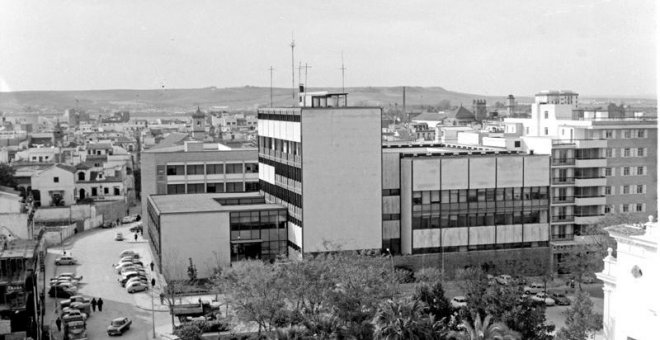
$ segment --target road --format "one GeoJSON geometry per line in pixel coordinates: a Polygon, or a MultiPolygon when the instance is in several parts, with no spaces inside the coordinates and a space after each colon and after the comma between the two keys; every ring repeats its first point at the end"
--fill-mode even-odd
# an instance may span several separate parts
{"type": "MultiPolygon", "coordinates": [[[[98,229],[84,232],[65,242],[64,249],[78,260],[79,264],[74,266],[54,266],[54,259],[62,254],[62,247],[49,248],[46,263],[46,280],[61,273],[68,272],[74,272],[84,277],[79,287],[79,294],[90,297],[102,298],[104,302],[103,311],[94,313],[88,318],[87,329],[89,339],[109,338],[105,330],[112,319],[123,316],[130,318],[133,323],[129,331],[124,334],[122,338],[127,339],[147,339],[151,337],[152,323],[152,311],[142,309],[149,306],[151,291],[129,294],[120,285],[117,280],[118,276],[112,265],[118,262],[120,251],[127,249],[135,249],[141,254],[143,262],[148,272],[151,255],[148,244],[140,237],[136,243],[129,229],[133,224],[128,224],[110,229],[98,229]],[[121,232],[128,239],[124,241],[114,241],[116,232],[121,232]]],[[[52,325],[52,329],[56,330],[54,324],[56,299],[46,296],[46,306],[45,323],[52,325]]],[[[158,311],[154,313],[157,326],[171,323],[168,312],[158,311]]]]}

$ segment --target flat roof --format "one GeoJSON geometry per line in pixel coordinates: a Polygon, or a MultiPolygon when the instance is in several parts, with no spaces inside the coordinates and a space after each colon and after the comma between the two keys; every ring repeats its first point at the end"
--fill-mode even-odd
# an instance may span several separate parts
{"type": "Polygon", "coordinates": [[[286,209],[284,205],[266,203],[262,204],[224,205],[215,200],[218,199],[258,198],[262,197],[259,192],[250,192],[248,193],[213,193],[191,194],[161,195],[152,195],[148,197],[153,203],[160,214],[196,213],[211,212],[224,212],[239,211],[286,209]]]}

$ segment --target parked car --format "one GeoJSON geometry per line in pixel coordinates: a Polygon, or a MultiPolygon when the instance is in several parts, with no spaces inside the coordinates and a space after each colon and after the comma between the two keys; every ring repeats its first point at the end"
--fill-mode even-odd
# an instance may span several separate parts
{"type": "Polygon", "coordinates": [[[555,302],[557,305],[570,305],[571,303],[570,299],[563,294],[561,293],[552,293],[550,296],[555,302]]]}
{"type": "Polygon", "coordinates": [[[49,281],[50,285],[53,285],[61,283],[70,283],[74,285],[77,285],[79,282],[76,280],[72,278],[68,277],[64,277],[58,278],[60,277],[56,278],[51,278],[49,281]]]}
{"type": "Polygon", "coordinates": [[[58,257],[55,261],[55,265],[74,265],[78,262],[77,261],[74,257],[70,256],[60,256],[62,257],[58,257]]]}
{"type": "Polygon", "coordinates": [[[65,323],[67,321],[67,317],[73,318],[78,317],[82,317],[83,321],[87,320],[87,315],[79,310],[74,308],[68,307],[66,307],[62,309],[62,318],[65,323]]]}
{"type": "Polygon", "coordinates": [[[117,274],[121,274],[123,269],[128,268],[132,269],[136,267],[132,262],[124,262],[115,266],[115,270],[117,270],[117,274]]]}
{"type": "Polygon", "coordinates": [[[105,222],[99,227],[104,228],[111,228],[115,227],[115,222],[108,221],[106,222],[105,222]]]}
{"type": "Polygon", "coordinates": [[[453,308],[457,308],[466,307],[467,305],[467,300],[465,296],[456,296],[451,299],[450,303],[453,308]]]}
{"type": "Polygon", "coordinates": [[[138,223],[134,226],[132,226],[129,230],[129,231],[134,233],[138,232],[142,232],[143,230],[143,225],[140,221],[140,223],[138,223]]]}
{"type": "Polygon", "coordinates": [[[49,288],[48,293],[49,297],[65,298],[69,298],[72,296],[77,294],[77,290],[73,290],[69,288],[57,285],[54,285],[49,288]]]}
{"type": "Polygon", "coordinates": [[[117,232],[115,237],[114,240],[117,241],[123,241],[124,239],[123,234],[121,232],[117,232]]]}
{"type": "Polygon", "coordinates": [[[146,276],[138,275],[128,278],[128,279],[123,286],[129,286],[134,282],[140,282],[148,286],[149,284],[148,278],[146,276]]]}
{"type": "Polygon", "coordinates": [[[139,282],[134,282],[128,285],[127,286],[126,288],[128,293],[132,293],[142,291],[144,291],[148,289],[148,285],[142,282],[137,281],[139,282]]]}
{"type": "Polygon", "coordinates": [[[121,258],[128,256],[132,256],[138,258],[140,257],[139,253],[137,251],[130,249],[126,249],[121,252],[119,256],[121,258]]]}
{"type": "Polygon", "coordinates": [[[511,276],[506,274],[503,274],[496,277],[497,284],[498,283],[502,285],[507,285],[511,283],[512,283],[512,278],[511,276]]]}
{"type": "Polygon", "coordinates": [[[82,281],[83,277],[82,275],[77,275],[73,273],[68,273],[68,272],[66,273],[62,273],[58,275],[58,278],[69,278],[75,280],[79,282],[82,281]]]}
{"type": "Polygon", "coordinates": [[[122,287],[126,286],[128,281],[132,278],[137,277],[141,277],[147,280],[146,275],[143,275],[139,273],[136,271],[128,271],[130,272],[125,272],[118,280],[120,283],[122,287]]]}
{"type": "Polygon", "coordinates": [[[124,224],[131,223],[137,221],[137,215],[128,215],[130,216],[126,216],[121,219],[121,223],[124,224]]]}
{"type": "Polygon", "coordinates": [[[531,299],[536,302],[543,303],[547,306],[554,306],[555,304],[555,300],[551,298],[544,292],[540,292],[535,295],[531,296],[531,299]]]}
{"type": "Polygon", "coordinates": [[[71,291],[75,291],[77,290],[77,286],[74,284],[70,282],[61,282],[59,281],[51,285],[51,287],[56,286],[54,287],[59,287],[70,290],[71,291]]]}
{"type": "Polygon", "coordinates": [[[69,307],[72,303],[77,302],[90,303],[91,301],[92,300],[88,298],[81,295],[73,295],[75,296],[71,296],[69,299],[61,300],[59,304],[63,307],[69,307]]]}
{"type": "Polygon", "coordinates": [[[544,284],[535,282],[536,283],[531,283],[530,285],[526,286],[524,286],[523,291],[526,294],[536,294],[545,290],[545,288],[544,284]]]}
{"type": "Polygon", "coordinates": [[[123,318],[117,318],[112,320],[107,330],[108,335],[112,336],[115,335],[121,335],[131,327],[132,321],[125,317],[121,317],[123,318]]]}

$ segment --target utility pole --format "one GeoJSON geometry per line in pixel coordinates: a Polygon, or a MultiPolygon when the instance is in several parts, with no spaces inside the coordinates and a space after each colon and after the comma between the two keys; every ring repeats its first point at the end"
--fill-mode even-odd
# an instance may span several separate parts
{"type": "Polygon", "coordinates": [[[342,82],[342,93],[346,92],[345,91],[345,85],[344,83],[346,66],[345,68],[344,63],[343,50],[341,56],[342,61],[341,68],[340,67],[341,72],[342,82]]]}
{"type": "Polygon", "coordinates": [[[273,107],[273,71],[274,69],[271,65],[269,69],[270,73],[270,107],[273,107]]]}
{"type": "Polygon", "coordinates": [[[295,42],[294,37],[292,32],[292,39],[290,44],[291,50],[291,54],[292,60],[291,58],[292,64],[291,62],[292,78],[292,98],[294,106],[296,104],[295,91],[295,69],[294,54],[295,42]]]}
{"type": "Polygon", "coordinates": [[[306,89],[308,88],[307,77],[308,69],[312,68],[310,64],[309,66],[306,62],[304,66],[305,72],[305,80],[304,84],[306,89]]]}

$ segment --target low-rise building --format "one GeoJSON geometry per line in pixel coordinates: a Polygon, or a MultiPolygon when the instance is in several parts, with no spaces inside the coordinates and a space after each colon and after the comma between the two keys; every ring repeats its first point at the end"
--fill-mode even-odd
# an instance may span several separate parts
{"type": "Polygon", "coordinates": [[[47,168],[32,175],[31,182],[32,194],[38,193],[38,197],[34,197],[35,202],[40,206],[67,205],[75,204],[74,195],[75,188],[74,175],[76,168],[61,164],[55,164],[47,168]]]}

